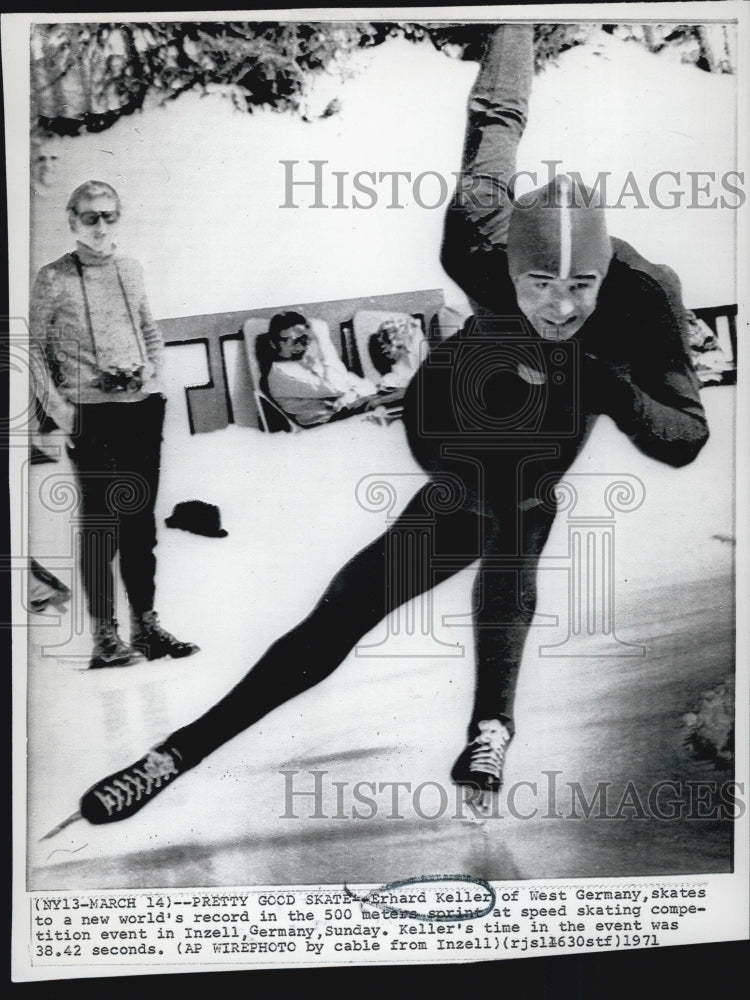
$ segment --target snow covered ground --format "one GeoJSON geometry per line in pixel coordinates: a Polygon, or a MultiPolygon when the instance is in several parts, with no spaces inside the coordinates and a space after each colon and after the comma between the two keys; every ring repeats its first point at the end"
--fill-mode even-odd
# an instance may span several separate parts
{"type": "MultiPolygon", "coordinates": [[[[159,504],[158,605],[170,630],[199,643],[203,651],[188,660],[137,665],[123,670],[88,672],[89,635],[68,631],[82,616],[79,592],[68,616],[35,618],[30,651],[30,829],[33,842],[71,811],[87,787],[204,711],[239,679],[265,648],[309,609],[340,565],[386,526],[386,513],[366,510],[355,500],[358,484],[374,475],[398,489],[394,515],[423,480],[409,453],[400,423],[387,428],[351,421],[296,435],[267,435],[243,427],[169,443],[159,504]],[[174,503],[195,497],[219,504],[228,538],[211,540],[162,526],[174,503]]],[[[245,879],[307,881],[358,877],[367,881],[400,877],[428,856],[438,865],[477,847],[477,829],[453,820],[426,823],[408,809],[404,822],[343,823],[282,818],[286,810],[284,769],[300,770],[297,788],[312,789],[311,770],[326,770],[330,781],[430,781],[443,783],[462,741],[472,693],[471,569],[436,588],[432,611],[433,635],[390,636],[383,625],[363,641],[363,655],[352,654],[334,676],[236,738],[130,822],[101,829],[78,823],[53,840],[29,846],[33,886],[243,884],[245,879]],[[375,859],[361,840],[373,835],[383,844],[375,859]],[[312,867],[308,851],[323,838],[312,867]]],[[[615,629],[619,641],[645,646],[645,656],[630,658],[602,645],[601,633],[545,652],[568,635],[568,520],[559,517],[544,555],[537,620],[528,644],[518,697],[518,730],[508,781],[544,781],[542,770],[561,769],[564,781],[672,778],[675,767],[699,778],[679,750],[679,719],[699,704],[701,692],[732,673],[732,507],[730,494],[734,389],[721,387],[703,391],[714,434],[695,464],[677,471],[642,457],[604,417],[570,474],[577,482],[636,476],[646,489],[643,505],[616,518],[615,629]]],[[[695,838],[696,856],[678,838],[665,854],[642,854],[645,824],[603,824],[611,838],[594,849],[576,824],[537,824],[538,836],[530,839],[529,823],[509,820],[483,833],[489,875],[563,875],[645,871],[699,871],[728,865],[726,830],[695,838]],[[505,850],[511,844],[526,845],[526,857],[511,862],[505,850]]],[[[64,550],[70,538],[70,513],[47,514],[35,533],[37,558],[64,550]]],[[[31,468],[44,496],[65,472],[63,463],[31,468]]],[[[440,807],[426,798],[424,812],[440,807]]]]}
{"type": "MultiPolygon", "coordinates": [[[[29,887],[66,888],[393,880],[426,871],[467,871],[494,878],[729,870],[729,833],[724,825],[503,820],[481,826],[449,816],[429,822],[407,808],[404,820],[337,821],[329,784],[329,819],[286,819],[284,769],[297,769],[310,789],[313,771],[328,771],[327,781],[443,782],[462,742],[472,691],[469,570],[437,588],[432,613],[436,637],[390,638],[376,655],[351,655],[334,676],[225,746],[130,822],[100,829],[79,822],[51,841],[36,841],[73,809],[88,786],[199,714],[236,682],[273,639],[298,621],[342,562],[383,529],[388,517],[356,502],[357,485],[366,477],[380,476],[399,487],[393,516],[424,479],[406,448],[403,428],[350,421],[296,435],[270,435],[235,426],[208,435],[189,436],[182,388],[191,375],[173,361],[159,503],[158,604],[166,627],[203,648],[190,660],[137,665],[122,671],[86,671],[91,639],[77,590],[68,615],[35,616],[29,644],[29,887]],[[207,539],[163,527],[175,503],[194,497],[219,505],[227,539],[207,539]]],[[[350,211],[282,210],[282,159],[327,159],[338,170],[456,170],[460,153],[466,96],[476,67],[395,41],[368,55],[369,66],[342,88],[342,115],[304,126],[278,115],[239,116],[217,98],[186,97],[169,109],[132,117],[109,132],[60,144],[70,156],[62,169],[61,190],[91,175],[110,179],[128,195],[130,217],[123,241],[147,267],[156,315],[177,316],[428,287],[445,287],[449,302],[459,299],[437,263],[442,212],[421,209],[350,211]]],[[[528,644],[517,703],[518,735],[510,753],[508,782],[544,781],[543,771],[558,768],[564,781],[642,781],[702,774],[680,751],[678,721],[699,703],[701,692],[732,672],[734,389],[722,387],[703,391],[713,437],[694,464],[676,471],[644,458],[603,417],[571,474],[638,477],[646,493],[639,509],[616,516],[615,616],[618,639],[647,647],[645,657],[608,656],[601,635],[576,641],[575,656],[551,657],[539,648],[565,639],[568,627],[568,574],[542,569],[537,625],[528,644]]],[[[572,50],[539,78],[519,164],[546,176],[542,161],[555,158],[589,178],[611,169],[616,192],[629,169],[646,182],[655,170],[733,170],[734,78],[704,74],[603,34],[594,46],[572,50]]],[[[734,302],[734,212],[626,208],[611,211],[611,231],[679,271],[691,306],[734,302]]],[[[64,455],[59,463],[29,468],[32,556],[72,584],[72,516],[55,487],[72,477],[64,455]]],[[[559,518],[544,556],[567,568],[568,522],[559,518]]],[[[388,636],[384,625],[367,643],[388,636]]]]}

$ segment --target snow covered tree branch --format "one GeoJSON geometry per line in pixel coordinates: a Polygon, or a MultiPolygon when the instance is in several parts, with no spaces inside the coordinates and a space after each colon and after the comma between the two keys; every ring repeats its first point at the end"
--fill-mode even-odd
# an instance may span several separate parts
{"type": "MultiPolygon", "coordinates": [[[[340,22],[171,22],[34,25],[31,38],[32,128],[37,135],[69,135],[106,130],[120,118],[142,108],[147,98],[171,102],[187,91],[221,92],[247,113],[262,108],[303,114],[305,96],[315,75],[326,73],[346,78],[351,54],[398,36],[415,43],[429,43],[453,58],[479,59],[489,25],[480,23],[340,22]]],[[[675,47],[683,59],[711,72],[734,72],[735,59],[731,34],[727,26],[650,25],[545,24],[536,27],[536,63],[538,69],[567,49],[586,43],[594,32],[602,29],[655,51],[675,47]]],[[[327,113],[336,113],[333,101],[327,113]]]]}

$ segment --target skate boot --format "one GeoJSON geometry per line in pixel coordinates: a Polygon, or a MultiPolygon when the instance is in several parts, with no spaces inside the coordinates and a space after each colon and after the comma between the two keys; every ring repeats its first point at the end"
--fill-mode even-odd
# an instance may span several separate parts
{"type": "Polygon", "coordinates": [[[154,748],[142,758],[130,766],[105,778],[90,788],[83,796],[80,803],[80,815],[93,824],[104,824],[128,818],[136,813],[185,770],[180,753],[166,744],[154,748]]]}
{"type": "Polygon", "coordinates": [[[478,722],[478,736],[469,742],[455,763],[451,773],[453,783],[472,786],[479,790],[493,792],[498,791],[502,784],[502,772],[506,749],[511,739],[511,735],[503,724],[497,719],[478,722]]]}
{"type": "Polygon", "coordinates": [[[97,621],[94,633],[94,645],[89,665],[89,669],[126,666],[138,662],[142,659],[135,650],[122,641],[117,630],[117,622],[113,619],[97,621]]]}
{"type": "Polygon", "coordinates": [[[497,719],[478,722],[478,735],[470,742],[459,756],[452,770],[451,778],[455,784],[463,786],[464,801],[481,823],[486,822],[486,818],[497,814],[492,807],[497,805],[496,796],[502,784],[502,773],[506,748],[512,737],[504,725],[497,719]]]}
{"type": "Polygon", "coordinates": [[[182,658],[199,651],[199,647],[193,643],[180,641],[160,626],[156,611],[150,611],[132,618],[131,645],[145,656],[149,661],[167,656],[174,658],[182,658]]]}

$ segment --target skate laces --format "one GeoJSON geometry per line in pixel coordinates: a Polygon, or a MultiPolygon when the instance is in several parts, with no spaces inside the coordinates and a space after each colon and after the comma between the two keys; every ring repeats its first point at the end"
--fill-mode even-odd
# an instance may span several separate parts
{"type": "Polygon", "coordinates": [[[152,750],[140,762],[108,779],[93,790],[93,794],[102,802],[109,816],[127,809],[131,804],[151,795],[154,790],[158,790],[172,778],[180,773],[171,754],[152,750]]]}
{"type": "Polygon", "coordinates": [[[470,745],[471,753],[469,764],[469,770],[480,773],[489,774],[500,780],[502,776],[502,769],[506,748],[510,741],[511,737],[506,728],[497,720],[487,720],[478,722],[479,734],[470,745]]]}

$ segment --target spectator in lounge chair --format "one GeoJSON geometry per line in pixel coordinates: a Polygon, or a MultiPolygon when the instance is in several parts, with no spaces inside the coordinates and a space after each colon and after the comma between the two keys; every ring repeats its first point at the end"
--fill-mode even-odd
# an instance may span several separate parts
{"type": "Polygon", "coordinates": [[[421,346],[425,339],[419,321],[413,317],[389,319],[381,323],[370,344],[370,352],[376,367],[384,374],[378,383],[378,390],[383,391],[405,390],[416,372],[422,360],[421,346]]]}
{"type": "Polygon", "coordinates": [[[298,312],[285,312],[274,315],[269,325],[270,366],[265,380],[268,393],[283,411],[301,426],[308,427],[322,424],[373,408],[381,403],[376,386],[348,370],[334,352],[326,354],[306,318],[298,312]]]}

